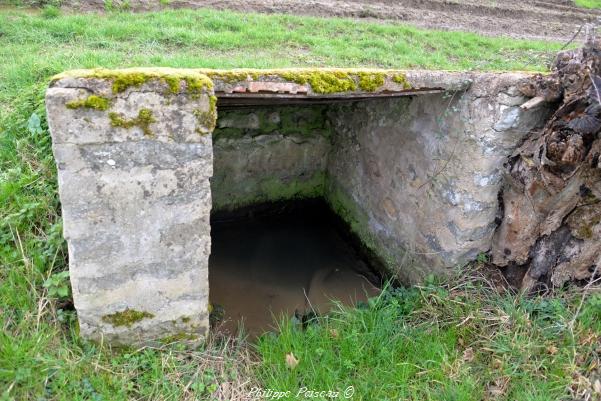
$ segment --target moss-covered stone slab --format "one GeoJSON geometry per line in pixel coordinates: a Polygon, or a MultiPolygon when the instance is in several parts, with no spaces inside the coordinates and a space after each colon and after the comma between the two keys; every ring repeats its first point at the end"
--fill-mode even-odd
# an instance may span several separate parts
{"type": "Polygon", "coordinates": [[[424,71],[413,71],[382,69],[338,68],[288,68],[286,69],[243,69],[221,70],[204,69],[198,70],[213,80],[216,92],[231,93],[279,93],[302,94],[308,96],[336,96],[387,93],[399,93],[429,90],[458,90],[467,89],[473,77],[468,73],[447,73],[441,74],[429,73],[424,80],[424,71]],[[281,84],[290,83],[297,85],[288,87],[281,84]]]}

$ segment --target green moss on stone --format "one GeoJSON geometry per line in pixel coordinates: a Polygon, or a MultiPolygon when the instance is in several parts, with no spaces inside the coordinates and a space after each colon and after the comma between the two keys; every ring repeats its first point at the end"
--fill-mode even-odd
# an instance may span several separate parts
{"type": "Polygon", "coordinates": [[[130,73],[125,73],[114,77],[113,84],[112,88],[114,93],[122,92],[132,86],[139,87],[150,79],[150,77],[141,73],[134,72],[130,73]]]}
{"type": "Polygon", "coordinates": [[[85,99],[76,100],[68,102],[66,105],[67,108],[72,109],[87,108],[104,111],[108,109],[109,105],[109,100],[103,97],[98,96],[94,95],[90,95],[85,99]]]}
{"type": "Polygon", "coordinates": [[[411,88],[403,72],[392,70],[364,69],[326,69],[322,68],[310,69],[302,68],[300,69],[268,69],[264,70],[256,69],[216,70],[202,69],[198,71],[214,79],[229,84],[251,80],[266,81],[283,80],[303,85],[310,85],[314,93],[322,94],[339,93],[360,90],[371,92],[376,91],[386,83],[387,77],[396,83],[402,85],[405,90],[411,88]]]}
{"type": "Polygon", "coordinates": [[[342,189],[339,185],[332,184],[330,180],[326,194],[326,199],[333,211],[341,217],[349,226],[351,230],[364,244],[368,248],[374,250],[377,248],[375,239],[369,229],[369,216],[362,210],[358,206],[342,189]]]}
{"type": "Polygon", "coordinates": [[[391,77],[392,81],[398,84],[403,86],[404,89],[411,89],[411,86],[407,80],[406,75],[403,73],[396,73],[391,77]]]}
{"type": "Polygon", "coordinates": [[[279,75],[284,79],[303,85],[308,83],[315,93],[327,94],[351,91],[357,90],[357,84],[350,73],[342,71],[315,70],[317,71],[303,72],[295,71],[283,72],[279,75]]]}
{"type": "Polygon", "coordinates": [[[385,81],[386,74],[382,72],[358,72],[359,80],[359,86],[362,90],[370,92],[374,92],[379,88],[384,85],[385,81]]]}
{"type": "Polygon", "coordinates": [[[140,68],[136,69],[129,69],[113,70],[105,69],[77,70],[65,72],[54,77],[53,81],[64,78],[94,78],[112,80],[112,92],[119,93],[124,91],[131,87],[138,87],[151,80],[158,80],[163,82],[167,85],[169,93],[176,94],[182,91],[182,80],[186,83],[185,87],[189,94],[199,94],[204,90],[209,91],[213,89],[213,83],[210,78],[196,70],[184,69],[160,68],[140,68]]]}
{"type": "Polygon", "coordinates": [[[116,327],[127,326],[125,327],[130,327],[134,324],[144,319],[151,318],[155,316],[149,312],[143,311],[139,311],[132,309],[128,308],[121,312],[117,312],[112,314],[106,315],[102,317],[102,321],[110,324],[116,327]]]}
{"type": "Polygon", "coordinates": [[[137,126],[137,127],[141,128],[145,136],[154,137],[154,135],[150,129],[150,125],[156,121],[151,110],[145,108],[140,110],[137,117],[132,119],[126,119],[117,113],[113,112],[109,113],[109,118],[113,127],[119,127],[129,129],[137,126]]]}
{"type": "Polygon", "coordinates": [[[199,109],[195,110],[194,113],[199,125],[196,130],[197,133],[202,134],[211,133],[215,129],[217,118],[217,97],[213,95],[209,97],[209,110],[205,112],[199,109]]]}

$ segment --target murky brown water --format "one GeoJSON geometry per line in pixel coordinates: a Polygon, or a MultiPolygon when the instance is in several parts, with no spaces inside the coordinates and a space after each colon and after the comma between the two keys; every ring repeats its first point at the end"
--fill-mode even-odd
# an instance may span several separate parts
{"type": "Polygon", "coordinates": [[[357,251],[344,237],[330,212],[320,203],[309,202],[301,204],[296,204],[287,210],[251,218],[246,217],[226,222],[217,217],[212,220],[212,251],[209,263],[210,298],[212,306],[224,317],[217,325],[218,330],[234,334],[242,321],[245,332],[253,337],[274,329],[274,316],[284,315],[291,317],[296,313],[301,315],[314,310],[318,313],[325,313],[333,306],[331,300],[337,300],[346,305],[354,305],[378,294],[379,290],[365,277],[372,277],[370,270],[357,251]]]}

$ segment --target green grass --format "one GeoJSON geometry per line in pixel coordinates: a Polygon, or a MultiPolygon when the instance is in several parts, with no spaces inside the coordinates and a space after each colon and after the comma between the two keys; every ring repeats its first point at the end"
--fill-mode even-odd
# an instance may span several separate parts
{"type": "MultiPolygon", "coordinates": [[[[575,309],[575,299],[567,297],[525,299],[508,294],[500,295],[477,280],[450,287],[435,285],[419,288],[394,290],[358,309],[341,310],[321,319],[303,331],[289,322],[282,322],[280,335],[263,336],[258,347],[262,360],[257,372],[259,380],[266,388],[291,391],[290,401],[304,388],[316,390],[332,389],[342,391],[353,385],[356,400],[479,400],[492,398],[502,400],[558,400],[582,392],[583,388],[570,388],[574,380],[600,359],[595,353],[599,343],[592,343],[588,337],[594,328],[585,321],[574,330],[570,325],[575,309]],[[287,353],[292,353],[299,362],[294,370],[284,363],[287,353]]],[[[596,305],[601,298],[598,294],[586,304],[585,313],[601,314],[596,305]]],[[[600,340],[598,330],[592,341],[600,340]]]]}
{"type": "MultiPolygon", "coordinates": [[[[284,391],[306,386],[314,390],[354,385],[357,399],[478,399],[496,386],[502,390],[499,399],[556,399],[569,394],[571,380],[589,377],[599,333],[599,296],[588,299],[573,329],[569,324],[575,313],[573,300],[517,299],[466,285],[457,291],[441,286],[395,292],[363,308],[338,312],[303,331],[286,321],[281,335],[264,337],[250,356],[245,344],[214,340],[202,349],[186,351],[176,345],[160,350],[150,349],[115,351],[79,339],[74,313],[68,310],[66,276],[66,248],[62,235],[55,169],[42,98],[50,76],[70,68],[148,66],[197,67],[375,66],[405,68],[541,70],[561,44],[486,38],[467,33],[426,31],[400,25],[357,22],[349,20],[244,14],[202,10],[139,14],[65,15],[52,8],[41,11],[0,9],[0,262],[0,400],[184,400],[217,398],[236,399],[236,392],[248,391],[252,385],[284,391]],[[292,351],[301,361],[294,371],[286,368],[283,358],[292,351]],[[475,357],[463,358],[470,346],[475,357]],[[559,349],[551,358],[550,346],[559,349]]],[[[586,389],[586,381],[580,380],[573,391],[586,389]]]]}
{"type": "Polygon", "coordinates": [[[601,9],[601,0],[574,0],[574,1],[577,6],[592,9],[601,9]]]}

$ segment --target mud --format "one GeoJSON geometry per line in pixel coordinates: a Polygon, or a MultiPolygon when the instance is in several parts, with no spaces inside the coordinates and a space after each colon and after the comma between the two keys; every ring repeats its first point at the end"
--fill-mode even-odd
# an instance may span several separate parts
{"type": "Polygon", "coordinates": [[[352,245],[336,219],[322,202],[304,202],[291,206],[276,205],[270,211],[227,219],[217,216],[212,219],[212,250],[209,262],[210,299],[214,310],[213,314],[218,320],[214,327],[219,331],[230,334],[237,333],[240,324],[250,337],[256,337],[267,331],[274,330],[274,318],[287,317],[302,321],[306,315],[326,313],[339,302],[348,306],[353,306],[379,293],[372,271],[359,249],[352,245]]]}
{"type": "MultiPolygon", "coordinates": [[[[154,0],[133,0],[128,3],[132,10],[150,10],[164,7],[179,8],[213,8],[252,12],[293,14],[326,17],[347,17],[380,21],[406,22],[421,27],[437,29],[475,32],[483,35],[561,41],[568,41],[583,23],[592,21],[601,15],[601,10],[593,10],[576,7],[571,0],[548,0],[544,1],[496,0],[381,0],[377,1],[357,0],[251,0],[242,2],[233,0],[172,0],[167,7],[154,0]]],[[[71,7],[81,10],[103,10],[104,0],[94,0],[86,1],[68,0],[71,7]]],[[[118,7],[120,1],[116,0],[112,3],[118,7]]]]}

